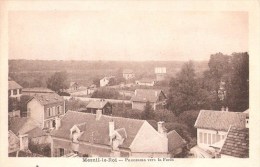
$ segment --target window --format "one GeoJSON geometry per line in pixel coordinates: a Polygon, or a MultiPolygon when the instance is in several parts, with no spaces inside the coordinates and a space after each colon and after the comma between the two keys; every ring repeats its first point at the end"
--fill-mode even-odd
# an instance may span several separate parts
{"type": "Polygon", "coordinates": [[[199,142],[202,143],[203,143],[203,135],[201,131],[199,134],[199,142]]]}
{"type": "Polygon", "coordinates": [[[211,135],[212,134],[208,133],[208,144],[211,145],[211,135]]]}
{"type": "Polygon", "coordinates": [[[226,138],[225,137],[225,135],[222,135],[222,139],[226,138]]]}
{"type": "Polygon", "coordinates": [[[64,149],[62,148],[59,149],[60,155],[60,156],[64,156],[64,149]]]}
{"type": "Polygon", "coordinates": [[[49,121],[46,121],[45,124],[46,124],[46,128],[49,128],[49,121]]]}
{"type": "Polygon", "coordinates": [[[207,133],[204,133],[204,144],[207,144],[207,133]]]}
{"type": "Polygon", "coordinates": [[[13,91],[13,95],[17,95],[17,89],[16,89],[14,90],[13,91]]]}
{"type": "Polygon", "coordinates": [[[216,136],[216,142],[219,142],[220,140],[220,135],[218,133],[216,136]]]}
{"type": "Polygon", "coordinates": [[[213,145],[216,141],[216,134],[212,134],[212,143],[213,145]]]}
{"type": "Polygon", "coordinates": [[[47,108],[47,116],[50,116],[51,115],[50,110],[50,108],[47,108]]]}
{"type": "Polygon", "coordinates": [[[53,111],[52,116],[55,116],[55,106],[51,108],[53,108],[53,110],[52,113],[53,111]]]}
{"type": "Polygon", "coordinates": [[[56,123],[54,119],[52,122],[52,127],[56,128],[54,127],[56,127],[56,123]]]}
{"type": "Polygon", "coordinates": [[[22,89],[19,89],[19,94],[22,94],[22,89]]]}

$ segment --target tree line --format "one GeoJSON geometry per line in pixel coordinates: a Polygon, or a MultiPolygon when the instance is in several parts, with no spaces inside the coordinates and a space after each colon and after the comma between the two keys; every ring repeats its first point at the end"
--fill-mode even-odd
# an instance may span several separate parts
{"type": "Polygon", "coordinates": [[[221,53],[212,54],[208,63],[209,69],[205,71],[202,77],[197,77],[195,73],[193,61],[188,62],[183,65],[181,70],[175,77],[171,79],[169,86],[170,90],[168,97],[169,97],[167,105],[167,108],[173,112],[177,115],[184,111],[191,110],[205,109],[214,110],[221,110],[223,107],[228,110],[236,112],[240,112],[244,111],[249,108],[249,56],[247,52],[242,53],[234,53],[230,55],[226,55],[221,53]]]}

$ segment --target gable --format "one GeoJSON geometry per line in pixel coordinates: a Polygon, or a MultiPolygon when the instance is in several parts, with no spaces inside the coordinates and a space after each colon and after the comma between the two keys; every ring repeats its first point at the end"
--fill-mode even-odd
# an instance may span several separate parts
{"type": "Polygon", "coordinates": [[[160,134],[146,121],[144,123],[138,132],[138,133],[135,138],[130,147],[131,151],[134,152],[168,152],[168,138],[160,134]]]}

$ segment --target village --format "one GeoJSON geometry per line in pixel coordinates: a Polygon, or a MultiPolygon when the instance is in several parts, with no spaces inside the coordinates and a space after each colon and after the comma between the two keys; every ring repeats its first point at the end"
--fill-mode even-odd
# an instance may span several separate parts
{"type": "Polygon", "coordinates": [[[234,157],[245,158],[249,157],[249,112],[248,99],[243,94],[235,96],[234,92],[243,91],[248,91],[248,71],[235,62],[247,66],[248,53],[236,53],[229,56],[218,53],[210,57],[209,70],[203,73],[203,82],[195,76],[193,62],[186,62],[174,77],[169,74],[167,66],[155,66],[148,76],[137,77],[136,69],[125,68],[113,75],[103,76],[87,85],[67,78],[66,72],[55,72],[47,81],[47,87],[20,86],[21,80],[9,75],[8,82],[8,139],[9,143],[8,152],[10,157],[126,157],[151,158],[155,157],[172,158],[217,158],[234,157]],[[231,71],[246,71],[244,76],[238,76],[231,71]],[[220,59],[224,60],[227,66],[220,66],[220,59]],[[214,80],[215,74],[213,70],[218,70],[218,78],[214,80]],[[238,83],[236,77],[245,80],[238,83]],[[238,87],[234,87],[234,82],[237,82],[238,87]],[[230,69],[223,69],[223,67],[230,67],[230,69]]]}

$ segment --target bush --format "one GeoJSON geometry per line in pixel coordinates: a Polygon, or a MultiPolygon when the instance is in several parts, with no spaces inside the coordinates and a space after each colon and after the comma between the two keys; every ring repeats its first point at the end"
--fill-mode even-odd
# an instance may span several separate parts
{"type": "Polygon", "coordinates": [[[50,144],[36,144],[30,141],[29,142],[29,150],[33,153],[39,154],[44,156],[47,157],[51,157],[51,149],[50,144]]]}

